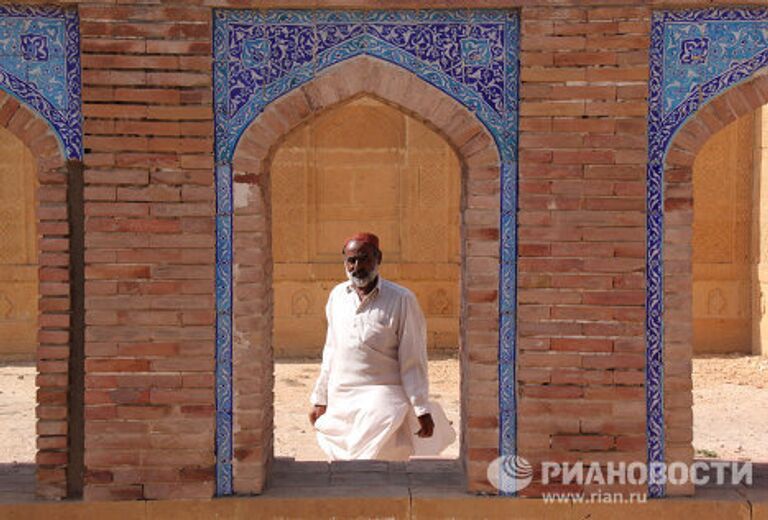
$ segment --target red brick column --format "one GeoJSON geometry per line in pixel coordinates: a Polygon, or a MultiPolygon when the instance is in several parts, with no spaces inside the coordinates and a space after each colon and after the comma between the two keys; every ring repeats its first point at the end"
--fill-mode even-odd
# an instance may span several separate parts
{"type": "Polygon", "coordinates": [[[68,434],[68,366],[70,333],[70,305],[69,234],[67,200],[67,169],[58,141],[49,125],[14,98],[0,91],[0,126],[7,128],[27,146],[37,162],[38,187],[36,191],[36,207],[38,242],[39,290],[38,310],[37,385],[37,494],[46,498],[64,498],[67,492],[68,434]]]}
{"type": "Polygon", "coordinates": [[[146,5],[135,2],[123,6],[109,3],[80,5],[85,129],[86,300],[85,499],[137,499],[209,497],[214,494],[214,191],[213,187],[211,81],[211,9],[183,2],[146,5]]]}
{"type": "MultiPolygon", "coordinates": [[[[646,123],[650,10],[645,7],[523,7],[522,12],[520,134],[518,364],[519,368],[518,453],[537,467],[540,461],[645,461],[644,314],[646,123]]],[[[542,489],[534,483],[525,494],[538,494],[542,489]]]]}
{"type": "Polygon", "coordinates": [[[269,168],[271,155],[290,131],[316,115],[359,94],[369,94],[395,105],[434,128],[456,149],[463,166],[462,221],[462,309],[461,313],[462,427],[462,456],[467,464],[470,489],[474,491],[494,491],[486,479],[487,464],[498,456],[498,340],[499,158],[491,136],[471,113],[450,97],[401,68],[373,58],[358,57],[329,68],[309,83],[275,101],[256,119],[244,134],[237,148],[233,165],[235,210],[234,225],[234,376],[235,398],[234,408],[235,492],[240,493],[259,492],[263,487],[272,450],[272,369],[271,330],[272,310],[270,234],[269,168]]]}

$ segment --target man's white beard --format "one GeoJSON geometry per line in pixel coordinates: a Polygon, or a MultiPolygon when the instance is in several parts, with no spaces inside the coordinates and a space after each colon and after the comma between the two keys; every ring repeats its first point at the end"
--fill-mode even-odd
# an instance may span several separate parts
{"type": "Polygon", "coordinates": [[[365,287],[375,280],[378,275],[378,266],[375,266],[370,272],[367,277],[363,278],[359,278],[354,276],[352,272],[345,270],[345,271],[350,282],[356,287],[360,288],[365,287]]]}

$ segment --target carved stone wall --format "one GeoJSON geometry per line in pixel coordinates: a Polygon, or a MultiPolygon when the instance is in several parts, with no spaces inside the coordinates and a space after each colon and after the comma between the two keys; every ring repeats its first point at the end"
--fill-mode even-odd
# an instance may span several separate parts
{"type": "Polygon", "coordinates": [[[694,353],[735,352],[749,353],[751,349],[751,317],[752,277],[751,242],[753,194],[752,184],[754,129],[754,116],[749,114],[728,125],[710,139],[696,157],[693,173],[694,208],[693,235],[693,289],[694,353]]]}
{"type": "Polygon", "coordinates": [[[446,141],[427,126],[397,109],[366,95],[327,112],[291,133],[277,151],[271,166],[275,309],[274,343],[277,356],[319,356],[325,339],[325,305],[329,290],[344,278],[340,252],[344,239],[356,231],[367,230],[379,235],[384,256],[382,276],[408,287],[415,292],[428,319],[429,348],[456,349],[458,342],[459,294],[459,219],[460,167],[458,159],[446,141]]]}
{"type": "Polygon", "coordinates": [[[0,358],[5,359],[34,359],[37,339],[38,314],[37,238],[35,216],[35,191],[37,183],[37,175],[34,158],[28,148],[7,129],[0,127],[0,358]]]}
{"type": "Polygon", "coordinates": [[[755,112],[755,133],[753,183],[752,240],[752,353],[768,356],[768,105],[764,105],[755,112]]]}

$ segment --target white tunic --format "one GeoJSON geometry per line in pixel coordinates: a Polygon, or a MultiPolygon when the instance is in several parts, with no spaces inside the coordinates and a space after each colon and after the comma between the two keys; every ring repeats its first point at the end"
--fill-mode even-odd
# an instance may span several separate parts
{"type": "Polygon", "coordinates": [[[319,445],[331,460],[373,459],[386,460],[405,460],[414,453],[414,434],[419,428],[416,417],[430,412],[426,343],[426,323],[416,298],[411,291],[379,277],[377,286],[361,300],[350,282],[339,284],[331,291],[326,308],[328,326],[321,370],[310,399],[313,404],[327,405],[327,410],[315,423],[319,445]]]}

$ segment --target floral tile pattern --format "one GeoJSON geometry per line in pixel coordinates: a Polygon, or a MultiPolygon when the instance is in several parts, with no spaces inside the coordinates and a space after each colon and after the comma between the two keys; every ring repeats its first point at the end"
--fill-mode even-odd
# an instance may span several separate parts
{"type": "Polygon", "coordinates": [[[217,10],[214,16],[214,82],[217,209],[217,495],[232,494],[232,319],[231,315],[232,273],[232,180],[231,161],[241,134],[270,102],[311,80],[326,67],[358,55],[368,55],[400,66],[454,98],[473,111],[494,137],[502,162],[500,300],[500,450],[502,455],[515,455],[515,370],[517,135],[518,93],[518,20],[515,12],[492,10],[346,11],[303,10],[253,11],[249,10],[217,10]]]}
{"type": "MultiPolygon", "coordinates": [[[[652,22],[651,39],[648,128],[649,148],[647,191],[646,342],[647,354],[646,371],[648,462],[657,465],[665,460],[663,392],[663,328],[664,322],[663,289],[663,164],[675,132],[705,104],[727,89],[750,77],[768,63],[768,8],[750,8],[728,9],[713,8],[701,10],[655,12],[652,22]]],[[[663,483],[650,483],[648,493],[656,498],[665,494],[663,483]]]]}
{"type": "Polygon", "coordinates": [[[76,10],[45,6],[18,6],[6,5],[0,7],[0,87],[28,105],[49,123],[62,144],[67,159],[82,159],[82,132],[80,42],[78,16],[76,10]]]}

